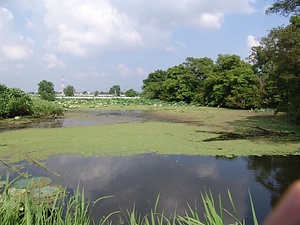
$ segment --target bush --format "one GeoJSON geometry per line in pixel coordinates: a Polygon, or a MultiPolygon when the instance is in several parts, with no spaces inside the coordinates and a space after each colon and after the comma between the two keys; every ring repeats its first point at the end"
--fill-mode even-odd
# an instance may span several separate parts
{"type": "Polygon", "coordinates": [[[56,104],[54,103],[56,102],[49,102],[49,101],[38,98],[34,98],[33,100],[32,109],[32,116],[38,118],[42,118],[40,117],[46,118],[51,117],[55,117],[63,115],[63,113],[64,109],[60,106],[56,104]]]}
{"type": "Polygon", "coordinates": [[[0,103],[1,101],[0,108],[0,117],[7,118],[12,118],[16,116],[26,116],[31,114],[32,112],[32,101],[29,95],[28,95],[20,89],[14,88],[9,89],[4,85],[0,84],[0,103]]]}

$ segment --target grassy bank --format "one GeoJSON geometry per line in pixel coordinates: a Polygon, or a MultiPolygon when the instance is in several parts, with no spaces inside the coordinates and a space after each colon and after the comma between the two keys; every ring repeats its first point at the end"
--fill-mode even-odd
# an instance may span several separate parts
{"type": "MultiPolygon", "coordinates": [[[[0,158],[6,157],[10,161],[18,161],[26,158],[26,154],[36,159],[43,159],[51,155],[70,153],[88,155],[111,155],[116,156],[140,154],[152,152],[159,154],[217,155],[227,156],[260,155],[277,155],[300,154],[299,142],[300,138],[300,128],[287,122],[284,116],[274,116],[269,112],[261,112],[202,107],[183,105],[137,104],[133,105],[115,104],[108,105],[99,103],[96,108],[95,101],[77,104],[64,101],[62,104],[76,108],[95,110],[145,110],[148,120],[144,122],[133,122],[62,128],[34,128],[8,131],[1,133],[0,142],[0,158]]],[[[66,118],[93,120],[103,120],[103,118],[70,109],[65,114],[66,118]]],[[[108,121],[111,117],[105,117],[108,121]]]]}

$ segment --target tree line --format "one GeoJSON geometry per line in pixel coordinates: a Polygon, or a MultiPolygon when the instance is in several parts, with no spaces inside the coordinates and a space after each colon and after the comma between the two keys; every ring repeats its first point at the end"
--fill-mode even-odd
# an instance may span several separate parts
{"type": "Polygon", "coordinates": [[[251,53],[246,61],[241,59],[239,55],[220,54],[215,61],[207,57],[199,58],[188,57],[185,62],[165,70],[157,70],[149,74],[147,78],[143,81],[142,91],[141,95],[146,98],[177,102],[182,101],[201,105],[243,109],[258,108],[271,108],[275,109],[275,113],[280,112],[286,112],[290,119],[294,122],[300,124],[300,20],[300,4],[299,0],[277,0],[265,13],[275,13],[286,16],[292,14],[290,18],[290,23],[286,26],[281,26],[270,30],[267,36],[260,39],[260,45],[252,48],[251,53]]]}

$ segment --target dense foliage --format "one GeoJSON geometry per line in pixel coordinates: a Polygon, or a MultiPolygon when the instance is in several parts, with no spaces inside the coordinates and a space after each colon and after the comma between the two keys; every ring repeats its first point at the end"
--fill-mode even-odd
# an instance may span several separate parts
{"type": "Polygon", "coordinates": [[[139,95],[139,93],[133,89],[130,89],[126,91],[125,94],[126,97],[135,97],[139,95]]]}
{"type": "Polygon", "coordinates": [[[111,87],[109,91],[109,94],[116,95],[116,96],[120,96],[121,92],[121,89],[119,85],[115,85],[111,87]]]}
{"type": "Polygon", "coordinates": [[[0,118],[13,118],[19,116],[46,117],[53,117],[58,116],[63,114],[63,108],[60,106],[46,100],[38,98],[32,98],[22,90],[15,88],[8,88],[4,85],[0,84],[0,118]]]}
{"type": "Polygon", "coordinates": [[[74,96],[75,92],[75,88],[71,85],[67,85],[67,86],[63,91],[66,97],[67,96],[74,96]]]}
{"type": "Polygon", "coordinates": [[[292,121],[300,124],[300,65],[299,61],[300,55],[300,0],[275,0],[274,4],[267,9],[266,14],[274,13],[286,16],[292,14],[289,25],[271,29],[268,35],[260,40],[260,45],[252,48],[251,55],[248,57],[250,64],[240,59],[240,57],[235,55],[219,55],[215,63],[211,58],[187,58],[185,62],[177,66],[167,69],[167,71],[158,70],[149,74],[147,79],[143,81],[142,91],[141,96],[151,99],[158,99],[168,101],[182,101],[202,104],[203,105],[245,109],[248,108],[273,108],[277,112],[281,111],[287,113],[292,121]]]}
{"type": "Polygon", "coordinates": [[[54,87],[53,83],[45,80],[41,80],[43,81],[39,82],[38,87],[38,93],[42,99],[50,101],[54,101],[55,99],[55,94],[54,87]]]}
{"type": "Polygon", "coordinates": [[[265,96],[265,104],[268,104],[280,111],[286,112],[290,116],[291,120],[300,124],[300,65],[299,61],[300,55],[300,16],[294,16],[290,18],[290,23],[288,26],[275,28],[271,30],[268,36],[261,39],[261,45],[253,48],[251,56],[249,57],[253,64],[259,76],[261,85],[260,87],[262,95],[265,96]]]}
{"type": "Polygon", "coordinates": [[[149,74],[148,78],[144,80],[142,96],[152,99],[159,99],[165,101],[173,101],[178,102],[183,101],[189,103],[198,103],[211,106],[221,106],[233,108],[247,108],[258,107],[260,104],[260,98],[258,85],[259,81],[250,64],[244,61],[238,55],[219,55],[216,63],[211,59],[206,57],[202,58],[194,58],[190,57],[186,59],[186,62],[168,69],[167,71],[158,70],[149,74]]]}
{"type": "Polygon", "coordinates": [[[19,89],[15,88],[8,88],[4,85],[0,84],[0,117],[5,118],[13,117],[18,116],[23,116],[30,115],[31,113],[32,101],[31,99],[26,93],[19,89]]]}

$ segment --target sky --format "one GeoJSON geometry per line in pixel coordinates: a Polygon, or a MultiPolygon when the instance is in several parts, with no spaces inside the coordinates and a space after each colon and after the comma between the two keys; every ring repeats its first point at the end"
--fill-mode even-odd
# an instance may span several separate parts
{"type": "Polygon", "coordinates": [[[107,91],[114,85],[120,85],[122,92],[131,89],[141,92],[141,86],[150,73],[157,70],[164,70],[184,62],[187,57],[201,58],[206,57],[216,60],[219,54],[237,54],[244,60],[249,56],[251,47],[258,44],[259,39],[267,35],[269,30],[275,27],[288,24],[288,18],[275,15],[265,15],[265,9],[272,4],[273,0],[163,0],[157,1],[140,0],[0,0],[0,83],[10,88],[14,87],[19,88],[27,92],[37,92],[39,81],[46,80],[52,82],[56,91],[61,91],[63,77],[65,86],[72,85],[77,92],[107,91]]]}

